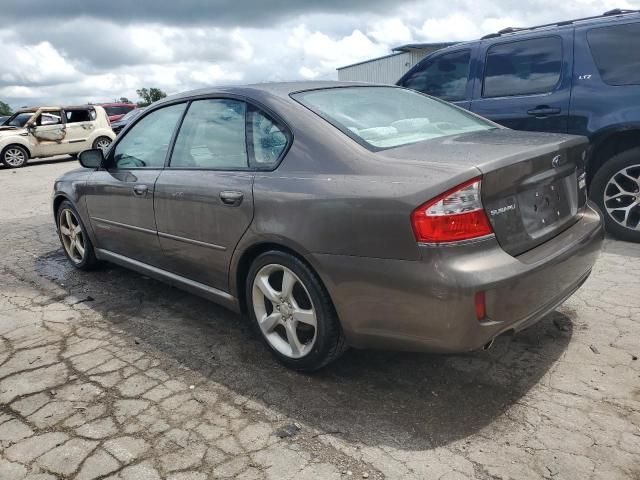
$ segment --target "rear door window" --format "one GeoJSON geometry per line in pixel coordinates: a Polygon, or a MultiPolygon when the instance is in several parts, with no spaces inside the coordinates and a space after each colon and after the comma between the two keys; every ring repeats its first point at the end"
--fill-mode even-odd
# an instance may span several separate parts
{"type": "Polygon", "coordinates": [[[588,41],[592,56],[602,79],[605,83],[616,86],[627,85],[640,85],[640,48],[637,47],[637,43],[640,38],[640,23],[633,23],[592,29],[587,34],[588,41]]]}
{"type": "Polygon", "coordinates": [[[435,58],[431,62],[427,61],[424,66],[418,68],[403,81],[403,86],[412,89],[450,101],[459,101],[465,98],[467,82],[469,76],[470,50],[462,50],[441,55],[435,58]]]}
{"type": "Polygon", "coordinates": [[[499,44],[489,47],[486,58],[482,97],[496,97],[538,94],[552,92],[559,81],[561,76],[562,58],[562,46],[560,37],[554,36],[499,44]]]}

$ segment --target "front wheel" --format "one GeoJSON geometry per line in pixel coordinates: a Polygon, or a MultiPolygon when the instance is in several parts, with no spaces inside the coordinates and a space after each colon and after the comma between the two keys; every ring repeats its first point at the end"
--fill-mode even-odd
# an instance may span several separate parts
{"type": "Polygon", "coordinates": [[[635,148],[620,153],[612,157],[598,170],[592,182],[590,190],[590,197],[600,208],[604,216],[606,229],[615,236],[622,240],[640,243],[640,148],[635,148]]]}
{"type": "Polygon", "coordinates": [[[74,267],[83,270],[88,270],[94,267],[97,261],[91,240],[87,234],[86,229],[80,218],[80,216],[74,206],[70,202],[65,200],[61,204],[57,212],[56,219],[59,237],[63,247],[65,254],[74,267]]]}
{"type": "Polygon", "coordinates": [[[346,349],[345,339],[334,308],[329,296],[316,274],[304,263],[293,255],[278,251],[262,253],[253,263],[247,276],[246,293],[248,311],[255,326],[264,342],[280,362],[291,369],[309,372],[317,370],[337,359],[346,349]]]}
{"type": "Polygon", "coordinates": [[[2,151],[0,160],[9,168],[18,168],[23,167],[27,163],[29,156],[28,151],[23,147],[19,145],[9,145],[2,151]]]}
{"type": "Polygon", "coordinates": [[[103,136],[96,138],[96,139],[93,143],[93,148],[96,149],[101,149],[104,151],[109,147],[112,142],[111,138],[104,136],[103,136]]]}

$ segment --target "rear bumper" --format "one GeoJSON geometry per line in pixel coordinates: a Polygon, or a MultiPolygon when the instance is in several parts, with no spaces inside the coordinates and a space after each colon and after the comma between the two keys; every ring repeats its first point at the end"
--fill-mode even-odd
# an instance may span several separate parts
{"type": "Polygon", "coordinates": [[[421,246],[422,261],[409,261],[316,254],[309,259],[318,269],[333,300],[349,343],[355,347],[444,352],[461,352],[478,349],[505,331],[523,329],[539,320],[571,296],[586,280],[599,254],[604,234],[601,216],[595,208],[589,206],[580,220],[564,232],[534,249],[515,258],[503,252],[494,237],[466,245],[439,247],[421,246]],[[477,291],[485,291],[487,318],[480,322],[476,319],[474,299],[477,291]]]}

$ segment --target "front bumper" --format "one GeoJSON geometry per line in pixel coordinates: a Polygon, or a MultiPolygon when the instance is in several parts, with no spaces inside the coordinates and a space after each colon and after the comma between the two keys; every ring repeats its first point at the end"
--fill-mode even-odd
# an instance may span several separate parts
{"type": "Polygon", "coordinates": [[[523,329],[545,316],[572,295],[587,278],[599,254],[604,234],[601,216],[595,207],[589,206],[578,222],[557,236],[532,250],[516,257],[506,254],[494,238],[464,245],[448,246],[421,246],[422,262],[321,254],[310,255],[309,261],[316,266],[334,302],[349,344],[355,347],[442,352],[462,352],[478,349],[505,331],[523,329]],[[487,317],[482,322],[476,319],[474,298],[477,291],[485,291],[487,317]]]}

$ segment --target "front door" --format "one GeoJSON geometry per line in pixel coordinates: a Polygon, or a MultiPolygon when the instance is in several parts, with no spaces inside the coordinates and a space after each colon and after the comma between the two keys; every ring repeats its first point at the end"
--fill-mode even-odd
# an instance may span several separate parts
{"type": "Polygon", "coordinates": [[[572,64],[572,34],[555,34],[543,37],[526,38],[516,41],[504,40],[492,43],[483,43],[480,50],[480,59],[478,63],[479,80],[475,83],[471,111],[510,128],[521,130],[567,133],[568,129],[568,120],[571,86],[572,64]]]}
{"type": "Polygon", "coordinates": [[[154,215],[154,191],[157,179],[164,166],[172,136],[185,107],[183,103],[158,109],[141,118],[111,149],[106,160],[105,168],[98,170],[91,175],[86,188],[86,201],[92,227],[96,235],[97,243],[96,247],[151,265],[160,265],[162,253],[159,245],[154,215]]]}
{"type": "Polygon", "coordinates": [[[68,153],[69,146],[66,139],[67,132],[65,123],[62,115],[62,111],[48,111],[46,112],[39,112],[29,126],[28,130],[34,156],[39,157],[45,157],[59,155],[68,153]]]}
{"type": "Polygon", "coordinates": [[[192,102],[182,123],[168,167],[160,175],[155,186],[155,212],[160,244],[165,255],[165,269],[188,278],[223,291],[228,291],[228,269],[234,249],[251,222],[253,215],[252,187],[254,174],[249,169],[245,131],[246,103],[231,99],[206,99],[192,102]]]}

